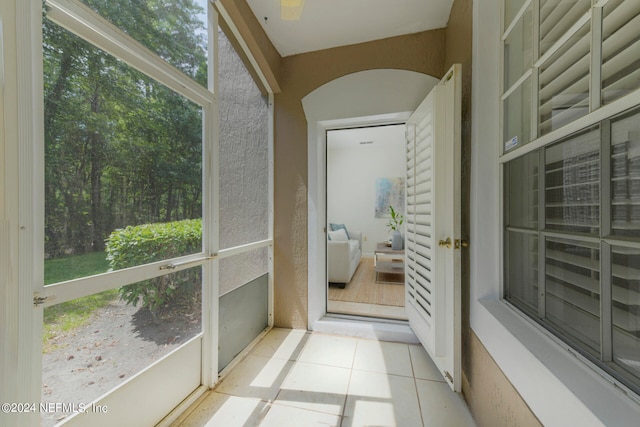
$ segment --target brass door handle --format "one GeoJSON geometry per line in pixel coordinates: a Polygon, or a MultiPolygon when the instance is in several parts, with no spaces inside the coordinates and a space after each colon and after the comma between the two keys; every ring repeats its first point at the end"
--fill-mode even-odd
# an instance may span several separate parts
{"type": "Polygon", "coordinates": [[[451,238],[448,237],[446,240],[439,240],[438,245],[441,247],[451,248],[452,244],[451,238]]]}

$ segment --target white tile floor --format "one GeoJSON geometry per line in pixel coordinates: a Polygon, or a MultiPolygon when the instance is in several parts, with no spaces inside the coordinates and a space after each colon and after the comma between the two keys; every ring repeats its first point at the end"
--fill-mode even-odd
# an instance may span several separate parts
{"type": "Polygon", "coordinates": [[[425,351],[420,346],[314,333],[298,330],[272,329],[238,366],[231,370],[215,389],[207,393],[188,411],[174,423],[172,427],[225,427],[240,426],[283,427],[330,426],[353,427],[357,426],[440,427],[448,426],[455,427],[475,426],[463,398],[452,392],[425,351]]]}

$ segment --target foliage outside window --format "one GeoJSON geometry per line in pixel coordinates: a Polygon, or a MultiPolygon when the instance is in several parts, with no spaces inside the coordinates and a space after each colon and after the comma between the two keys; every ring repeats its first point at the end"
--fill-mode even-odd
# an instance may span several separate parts
{"type": "Polygon", "coordinates": [[[637,65],[640,61],[640,3],[618,0],[601,3],[596,8],[587,0],[571,2],[556,0],[521,1],[505,0],[503,119],[503,148],[508,157],[504,162],[504,298],[570,345],[630,389],[640,394],[640,233],[640,108],[640,82],[637,65]],[[526,39],[534,40],[532,64],[526,68],[505,53],[526,39]],[[609,108],[610,114],[597,116],[590,114],[610,104],[614,107],[624,97],[624,107],[609,108]],[[569,132],[562,130],[580,118],[584,124],[580,130],[569,132]],[[534,150],[522,148],[527,142],[536,143],[541,136],[547,136],[534,150]],[[522,35],[532,12],[531,34],[522,35]]]}
{"type": "MultiPolygon", "coordinates": [[[[105,240],[113,230],[133,225],[202,218],[202,108],[148,76],[78,37],[45,18],[43,24],[43,36],[45,119],[45,256],[50,259],[104,251],[105,240]]],[[[151,43],[169,59],[180,58],[181,68],[206,86],[206,44],[194,27],[199,21],[199,30],[204,31],[203,23],[193,17],[189,20],[154,20],[151,14],[128,32],[151,43]],[[189,40],[189,45],[201,46],[186,54],[183,45],[174,43],[168,35],[174,32],[189,40]]],[[[127,20],[138,15],[149,5],[142,2],[116,1],[86,1],[118,24],[134,25],[127,20]]],[[[201,10],[192,8],[192,14],[201,10]]]]}
{"type": "MultiPolygon", "coordinates": [[[[207,90],[207,23],[205,10],[193,0],[51,0],[44,3],[42,25],[44,120],[44,259],[45,284],[64,291],[67,297],[44,309],[42,381],[42,402],[74,401],[88,403],[109,392],[162,357],[177,349],[202,332],[202,287],[204,271],[200,264],[159,275],[158,270],[139,266],[203,252],[203,157],[209,142],[203,139],[203,127],[209,123],[213,93],[207,90]],[[91,363],[79,362],[80,357],[66,359],[67,375],[58,375],[62,351],[91,358],[91,363]],[[123,358],[134,345],[137,350],[135,358],[123,358]],[[87,288],[102,290],[87,296],[87,288]],[[125,360],[129,363],[125,373],[122,366],[125,360]]],[[[42,425],[54,425],[69,414],[42,412],[42,425]]]]}

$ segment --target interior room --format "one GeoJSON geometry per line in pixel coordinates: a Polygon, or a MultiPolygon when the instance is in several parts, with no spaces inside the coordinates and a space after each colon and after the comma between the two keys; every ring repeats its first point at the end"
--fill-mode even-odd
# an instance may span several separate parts
{"type": "Polygon", "coordinates": [[[636,426],[640,409],[640,2],[627,0],[302,0],[3,0],[0,9],[0,426],[278,426],[321,425],[344,426],[636,426]],[[378,302],[367,302],[363,312],[332,306],[365,270],[375,285],[403,287],[402,313],[378,313],[378,302]],[[354,137],[352,148],[333,150],[332,135],[361,128],[393,129],[402,135],[402,155],[384,155],[388,168],[337,151],[374,150],[376,137],[354,137]],[[347,246],[340,278],[331,277],[330,242],[347,246]],[[399,250],[386,224],[397,214],[404,215],[399,250]]]}
{"type": "MultiPolygon", "coordinates": [[[[377,251],[379,245],[390,249],[393,231],[389,225],[391,218],[389,206],[394,206],[398,214],[404,216],[405,128],[404,124],[331,130],[327,132],[327,198],[328,238],[327,245],[328,293],[327,312],[407,320],[404,314],[404,266],[401,261],[405,256],[400,252],[397,259],[389,273],[380,271],[383,264],[377,265],[378,255],[383,263],[390,256],[377,251]],[[340,224],[349,232],[348,240],[359,242],[347,252],[338,253],[346,243],[335,240],[340,238],[339,234],[331,231],[340,224]]],[[[398,232],[405,232],[400,223],[398,232]]]]}

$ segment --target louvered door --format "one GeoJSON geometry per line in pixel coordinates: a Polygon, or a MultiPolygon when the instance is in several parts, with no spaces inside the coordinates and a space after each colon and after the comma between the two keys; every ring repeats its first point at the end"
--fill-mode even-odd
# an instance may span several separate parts
{"type": "Polygon", "coordinates": [[[435,340],[435,317],[437,313],[435,295],[433,287],[436,280],[434,268],[433,205],[433,150],[434,128],[433,124],[435,93],[435,89],[427,97],[413,116],[415,120],[407,124],[407,144],[406,211],[407,215],[406,248],[407,259],[406,268],[406,285],[407,301],[424,319],[422,330],[424,345],[433,347],[435,340]]]}
{"type": "Polygon", "coordinates": [[[425,99],[407,122],[406,212],[407,216],[406,243],[406,313],[412,328],[451,387],[460,392],[460,245],[460,65],[455,65],[425,99]]]}

